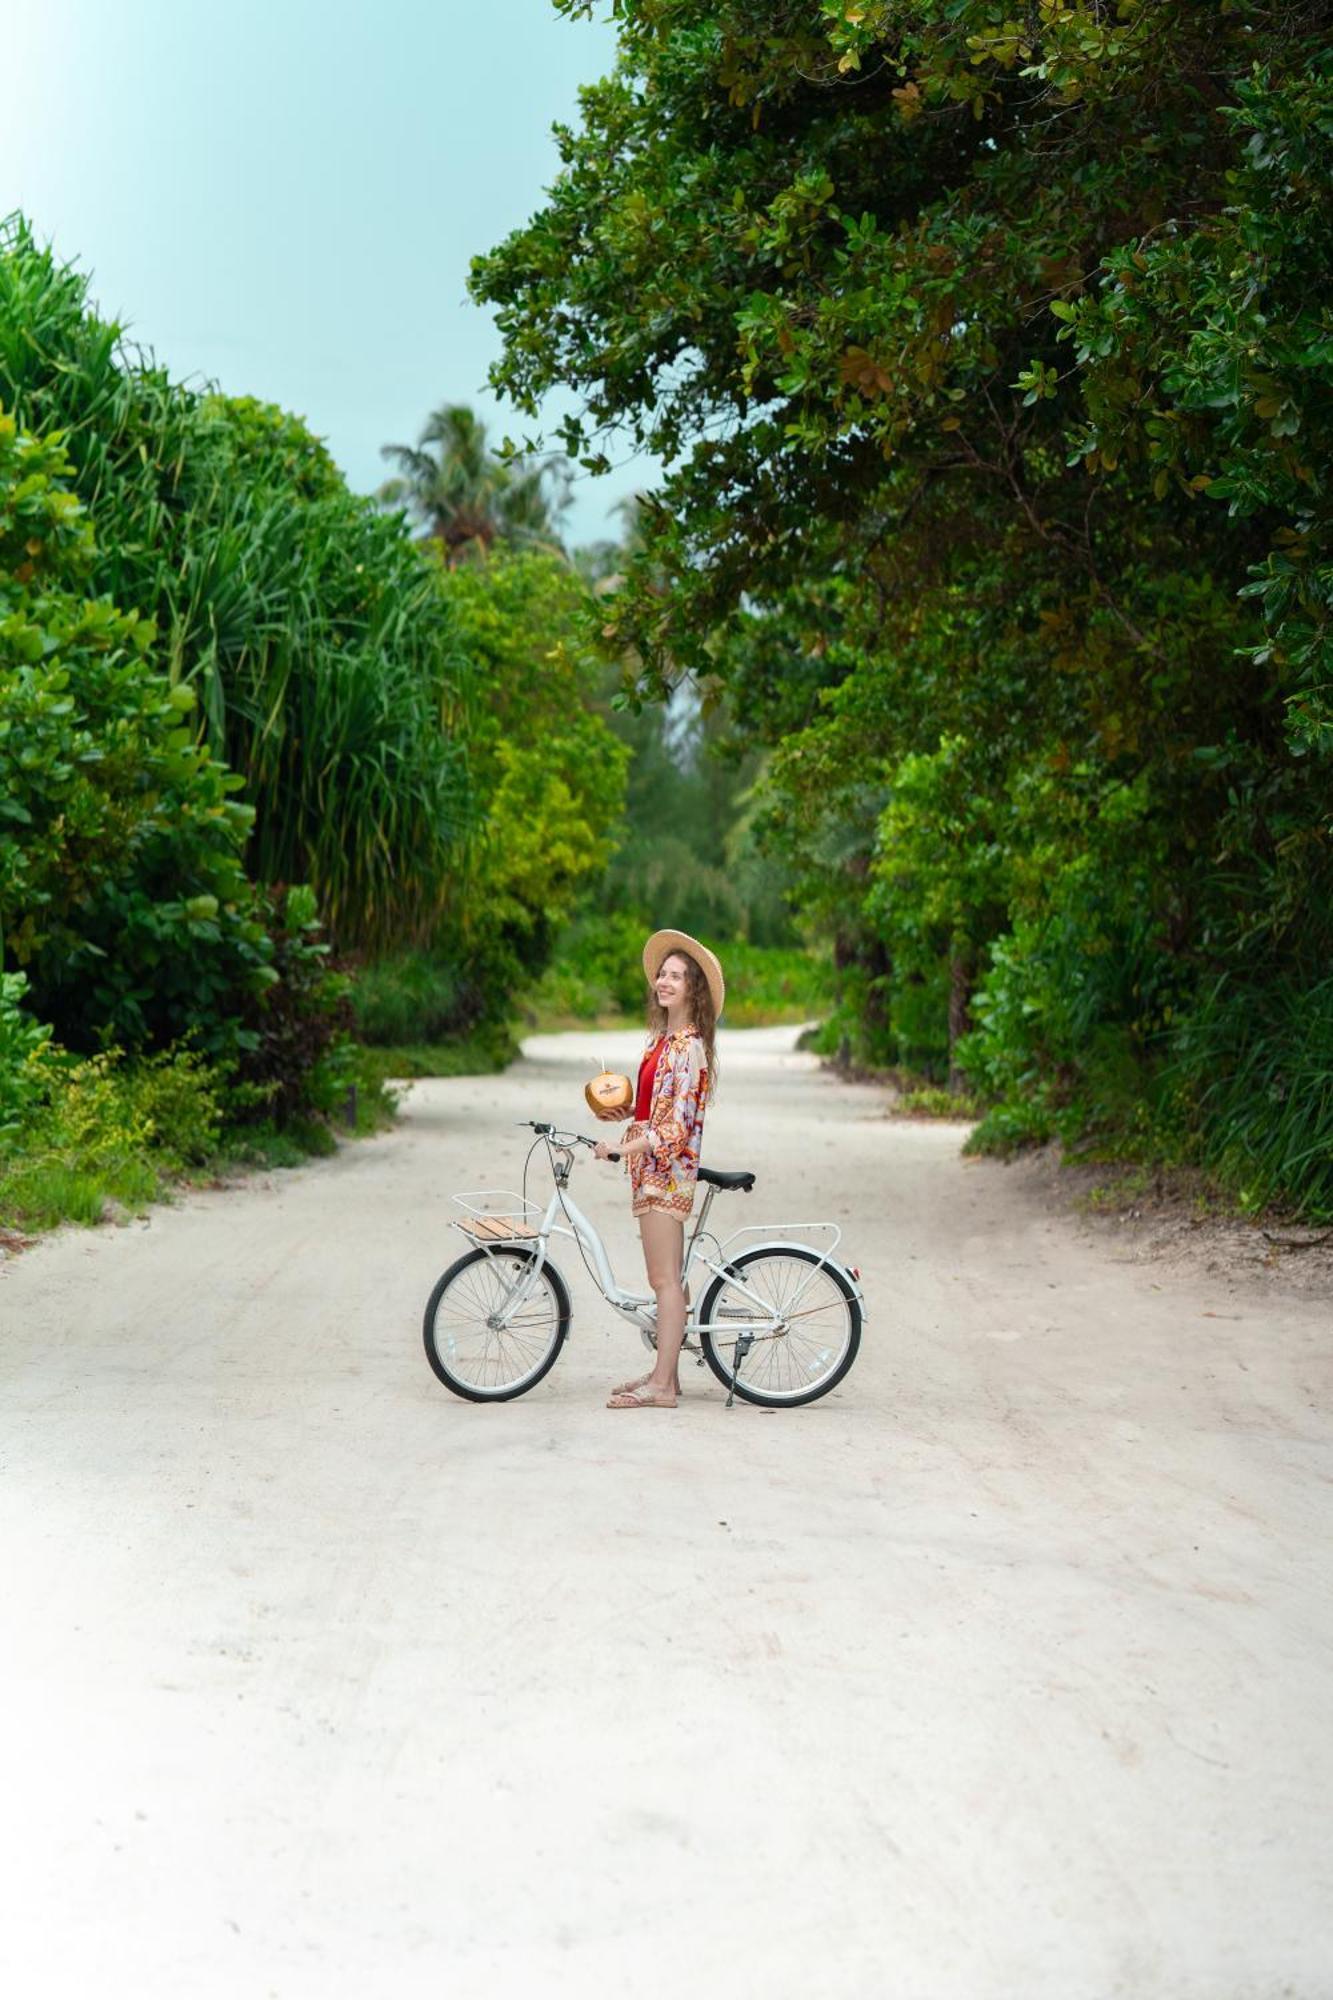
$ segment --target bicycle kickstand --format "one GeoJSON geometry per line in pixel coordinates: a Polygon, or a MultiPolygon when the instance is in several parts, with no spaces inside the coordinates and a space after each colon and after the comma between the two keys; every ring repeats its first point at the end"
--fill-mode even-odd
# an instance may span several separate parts
{"type": "Polygon", "coordinates": [[[754,1343],[754,1335],[745,1332],[737,1339],[733,1363],[733,1368],[729,1393],[725,1407],[729,1409],[733,1407],[736,1384],[741,1365],[754,1343]]]}

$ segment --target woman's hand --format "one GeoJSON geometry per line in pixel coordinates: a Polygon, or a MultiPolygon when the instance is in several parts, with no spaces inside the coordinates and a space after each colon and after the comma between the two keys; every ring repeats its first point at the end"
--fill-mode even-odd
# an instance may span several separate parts
{"type": "MultiPolygon", "coordinates": [[[[617,1144],[615,1151],[619,1159],[623,1160],[649,1153],[653,1147],[653,1139],[650,1134],[642,1133],[635,1137],[623,1140],[617,1144]]],[[[594,1147],[594,1157],[600,1160],[608,1160],[612,1157],[611,1150],[605,1141],[597,1141],[594,1147]]]]}

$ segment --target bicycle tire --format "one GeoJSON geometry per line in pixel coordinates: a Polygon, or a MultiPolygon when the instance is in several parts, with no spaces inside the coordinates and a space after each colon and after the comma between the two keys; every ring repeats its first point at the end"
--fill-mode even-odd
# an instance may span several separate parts
{"type": "MultiPolygon", "coordinates": [[[[700,1345],[705,1359],[717,1379],[730,1389],[732,1382],[732,1354],[715,1343],[710,1324],[722,1303],[731,1278],[748,1271],[753,1284],[756,1266],[766,1262],[817,1265],[844,1305],[846,1330],[835,1353],[829,1352],[827,1373],[787,1390],[778,1390],[746,1378],[745,1370],[754,1355],[770,1344],[760,1340],[750,1351],[735,1382],[735,1395],[755,1405],[771,1408],[793,1408],[807,1405],[826,1395],[846,1377],[858,1354],[863,1321],[860,1304],[852,1283],[840,1267],[827,1263],[813,1250],[801,1245],[758,1245],[734,1258],[710,1286],[700,1310],[700,1345]]],[[[807,1378],[812,1363],[802,1363],[807,1378]]],[[[827,1342],[813,1351],[820,1357],[827,1342]]],[[[737,1311],[746,1305],[740,1300],[737,1311]]]]}
{"type": "MultiPolygon", "coordinates": [[[[493,1266],[496,1260],[508,1260],[518,1266],[535,1262],[537,1252],[519,1245],[502,1245],[492,1249],[477,1248],[461,1256],[437,1281],[427,1302],[423,1323],[423,1337],[427,1359],[436,1377],[455,1395],[472,1402],[497,1402],[515,1399],[536,1387],[552,1368],[568,1335],[572,1308],[567,1288],[559,1272],[549,1264],[542,1265],[538,1285],[548,1288],[554,1310],[549,1333],[542,1336],[536,1353],[529,1352],[529,1364],[515,1376],[501,1376],[492,1384],[478,1381],[459,1371],[456,1336],[445,1333],[441,1344],[441,1309],[451,1289],[459,1290],[458,1304],[466,1323],[482,1329],[486,1320],[476,1312],[480,1291],[466,1300],[460,1294],[468,1272],[480,1263],[493,1266]]],[[[493,1273],[502,1281],[503,1265],[493,1273]]]]}

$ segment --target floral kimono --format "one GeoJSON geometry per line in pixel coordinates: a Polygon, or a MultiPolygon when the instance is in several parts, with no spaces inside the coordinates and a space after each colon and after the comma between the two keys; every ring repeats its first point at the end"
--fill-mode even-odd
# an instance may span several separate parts
{"type": "Polygon", "coordinates": [[[629,1159],[633,1216],[660,1211],[683,1219],[690,1214],[696,1188],[704,1113],[710,1088],[703,1039],[692,1026],[664,1039],[657,1061],[648,1120],[632,1124],[626,1138],[651,1132],[654,1142],[652,1152],[629,1159]]]}

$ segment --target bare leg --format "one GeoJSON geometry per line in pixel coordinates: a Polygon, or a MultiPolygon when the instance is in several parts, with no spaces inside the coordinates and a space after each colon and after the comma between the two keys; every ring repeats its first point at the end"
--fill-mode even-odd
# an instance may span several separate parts
{"type": "Polygon", "coordinates": [[[683,1222],[676,1216],[651,1211],[640,1218],[640,1228],[644,1249],[648,1281],[657,1299],[657,1359],[648,1381],[655,1390],[673,1393],[678,1386],[678,1364],[685,1331],[685,1298],[681,1280],[684,1246],[683,1222]]]}
{"type": "Polygon", "coordinates": [[[648,1281],[657,1299],[655,1364],[650,1374],[633,1387],[646,1389],[653,1398],[674,1399],[679,1393],[678,1364],[685,1331],[686,1304],[681,1279],[684,1248],[683,1222],[677,1217],[659,1212],[651,1212],[639,1217],[648,1281]]]}
{"type": "MultiPolygon", "coordinates": [[[[618,1385],[613,1394],[626,1394],[645,1385],[651,1378],[647,1373],[631,1378],[618,1385]]],[[[681,1393],[679,1359],[677,1359],[674,1381],[674,1391],[678,1398],[681,1393]]],[[[683,1294],[687,1318],[691,1297],[690,1288],[685,1285],[683,1294]]]]}

